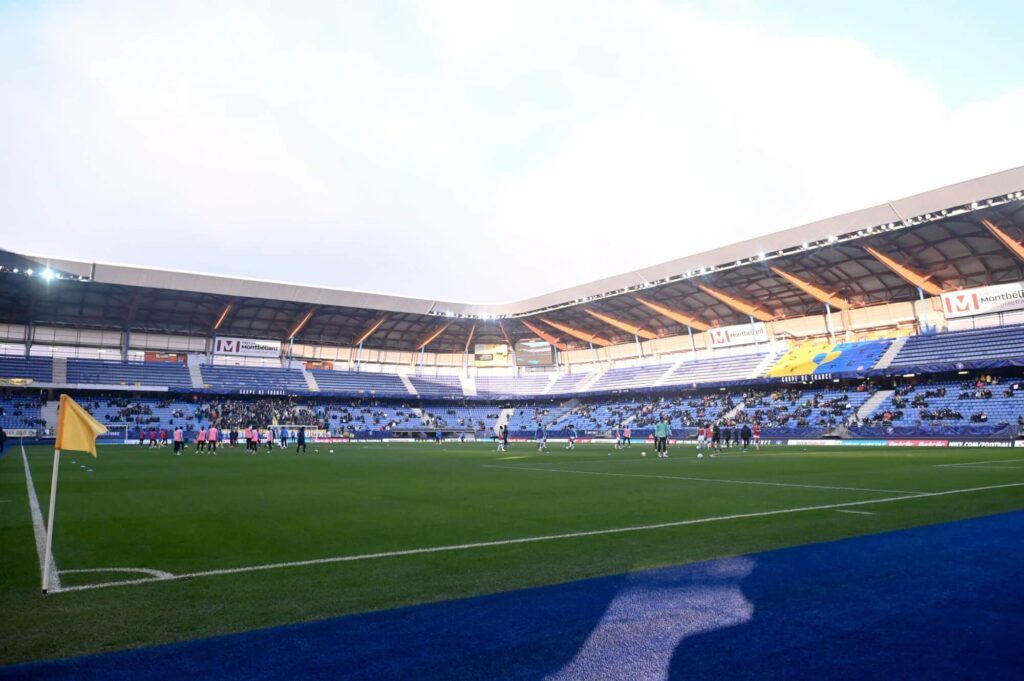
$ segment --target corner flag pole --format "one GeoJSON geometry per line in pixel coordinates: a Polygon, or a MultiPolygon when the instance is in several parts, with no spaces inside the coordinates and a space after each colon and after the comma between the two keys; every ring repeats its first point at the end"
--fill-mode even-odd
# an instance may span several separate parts
{"type": "Polygon", "coordinates": [[[55,447],[54,454],[53,466],[46,537],[45,558],[43,570],[42,593],[46,594],[49,587],[53,537],[57,486],[59,467],[60,449],[55,447]]]}
{"type": "Polygon", "coordinates": [[[54,526],[60,454],[63,449],[88,453],[96,457],[96,438],[107,431],[106,427],[98,422],[84,409],[66,394],[61,394],[58,409],[58,420],[55,444],[46,538],[45,557],[43,570],[42,593],[46,593],[50,585],[54,526]]]}

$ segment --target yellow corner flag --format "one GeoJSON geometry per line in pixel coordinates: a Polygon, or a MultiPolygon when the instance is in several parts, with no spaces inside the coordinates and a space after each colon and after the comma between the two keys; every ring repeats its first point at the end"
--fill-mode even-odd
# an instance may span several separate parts
{"type": "Polygon", "coordinates": [[[59,450],[77,451],[90,453],[93,457],[97,457],[96,444],[96,438],[100,435],[107,432],[107,428],[94,419],[86,410],[67,395],[63,393],[60,397],[58,421],[55,448],[59,450]]]}

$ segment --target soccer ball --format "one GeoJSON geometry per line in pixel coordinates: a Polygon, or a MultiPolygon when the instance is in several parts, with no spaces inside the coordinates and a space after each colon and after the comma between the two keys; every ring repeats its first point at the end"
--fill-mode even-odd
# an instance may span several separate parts
{"type": "Polygon", "coordinates": [[[645,451],[641,453],[641,456],[645,457],[646,456],[646,452],[645,451]]]}
{"type": "Polygon", "coordinates": [[[335,450],[331,449],[330,448],[329,453],[333,453],[332,454],[335,452],[333,451],[335,450]]]}
{"type": "Polygon", "coordinates": [[[697,458],[700,459],[702,459],[704,456],[702,452],[698,452],[697,454],[697,458]]]}

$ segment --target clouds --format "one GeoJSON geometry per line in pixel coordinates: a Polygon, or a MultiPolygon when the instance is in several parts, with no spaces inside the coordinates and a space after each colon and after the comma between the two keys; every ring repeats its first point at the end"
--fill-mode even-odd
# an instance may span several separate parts
{"type": "Polygon", "coordinates": [[[16,41],[0,51],[0,201],[2,246],[22,251],[315,283],[475,302],[512,301],[1020,164],[1024,144],[1007,133],[1024,112],[1024,89],[953,108],[932,88],[851,38],[789,34],[772,22],[756,24],[657,3],[529,3],[500,7],[477,3],[422,3],[394,7],[309,5],[299,9],[236,3],[175,3],[159,10],[118,3],[52,6],[0,17],[0,36],[16,41]]]}

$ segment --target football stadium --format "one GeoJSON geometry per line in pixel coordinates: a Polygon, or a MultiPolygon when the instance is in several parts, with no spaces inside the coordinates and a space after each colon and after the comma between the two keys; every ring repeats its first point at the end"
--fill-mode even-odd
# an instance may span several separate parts
{"type": "Polygon", "coordinates": [[[1011,645],[1021,637],[1020,532],[1024,525],[1024,407],[1024,167],[532,299],[489,307],[60,259],[4,251],[1,258],[3,475],[3,678],[278,677],[341,668],[346,678],[539,678],[552,674],[646,678],[648,664],[702,678],[765,664],[824,678],[837,664],[884,669],[886,678],[970,663],[999,679],[1021,670],[1011,645]],[[55,452],[61,396],[69,396],[103,426],[95,452],[55,452]],[[908,648],[928,651],[928,661],[903,657],[908,648]],[[47,551],[47,510],[56,517],[47,551]]]}
{"type": "Polygon", "coordinates": [[[665,679],[1024,679],[1024,150],[1014,129],[1023,114],[1018,8],[859,6],[850,12],[822,3],[524,3],[124,3],[0,3],[0,681],[31,679],[267,679],[657,681],[665,679]]]}

